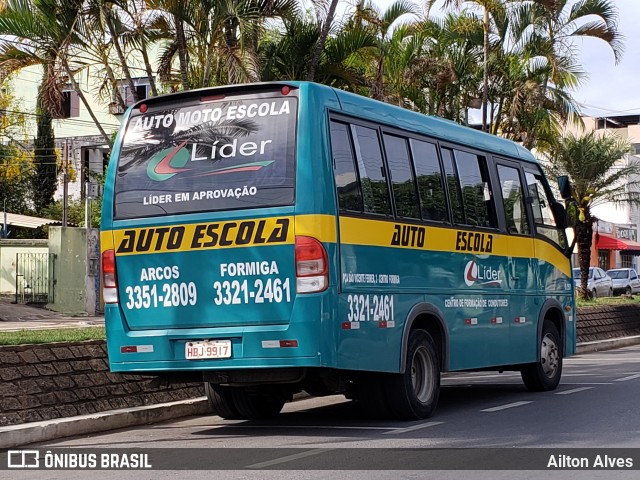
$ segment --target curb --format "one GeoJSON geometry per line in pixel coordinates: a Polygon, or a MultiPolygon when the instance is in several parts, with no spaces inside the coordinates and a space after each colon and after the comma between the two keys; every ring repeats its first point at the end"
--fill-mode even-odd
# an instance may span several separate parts
{"type": "Polygon", "coordinates": [[[586,342],[578,343],[576,349],[576,354],[590,353],[636,345],[640,344],[640,335],[633,336],[586,342]]]}
{"type": "Polygon", "coordinates": [[[45,421],[35,422],[4,427],[0,427],[0,449],[8,448],[66,437],[75,436],[147,424],[156,423],[181,417],[211,414],[211,409],[205,396],[194,399],[122,409],[112,410],[98,413],[45,421]]]}

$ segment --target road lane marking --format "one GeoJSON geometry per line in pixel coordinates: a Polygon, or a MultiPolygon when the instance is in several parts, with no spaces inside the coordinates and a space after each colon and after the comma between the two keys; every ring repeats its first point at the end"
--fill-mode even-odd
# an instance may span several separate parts
{"type": "Polygon", "coordinates": [[[594,387],[580,387],[582,388],[577,388],[554,393],[557,395],[566,395],[575,393],[583,391],[592,389],[594,387]]]}
{"type": "Polygon", "coordinates": [[[421,429],[436,426],[442,424],[446,422],[428,422],[403,428],[399,428],[389,431],[385,432],[386,435],[393,434],[393,435],[397,434],[401,434],[421,429]]]}
{"type": "Polygon", "coordinates": [[[226,424],[222,427],[229,427],[247,429],[269,428],[270,429],[326,429],[349,430],[384,430],[386,431],[393,428],[392,426],[385,427],[381,426],[380,427],[372,426],[334,426],[312,425],[248,425],[232,424],[226,425],[226,424]]]}
{"type": "Polygon", "coordinates": [[[294,454],[278,458],[268,461],[258,463],[246,466],[245,468],[251,468],[260,469],[278,464],[285,463],[295,460],[325,453],[336,449],[314,449],[308,451],[294,454]]]}
{"type": "Polygon", "coordinates": [[[531,401],[519,401],[521,402],[516,402],[508,404],[490,408],[481,410],[483,412],[494,412],[506,409],[517,407],[531,403],[533,402],[531,401]]]}
{"type": "Polygon", "coordinates": [[[612,385],[612,382],[562,382],[563,387],[564,386],[571,385],[612,385]]]}
{"type": "Polygon", "coordinates": [[[619,382],[631,380],[638,378],[640,378],[640,373],[638,373],[629,376],[617,379],[616,379],[613,381],[619,382]]]}

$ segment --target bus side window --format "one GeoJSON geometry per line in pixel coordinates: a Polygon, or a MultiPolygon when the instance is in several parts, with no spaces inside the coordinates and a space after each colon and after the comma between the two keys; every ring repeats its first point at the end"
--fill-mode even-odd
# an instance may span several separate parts
{"type": "Polygon", "coordinates": [[[436,145],[428,142],[411,139],[410,142],[416,175],[421,206],[422,219],[444,222],[448,221],[448,213],[447,204],[443,181],[443,177],[438,157],[436,145]]]}
{"type": "Polygon", "coordinates": [[[463,208],[466,225],[495,228],[497,227],[497,219],[493,202],[489,177],[485,158],[478,155],[457,150],[454,150],[454,156],[462,197],[463,208]]]}
{"type": "Polygon", "coordinates": [[[498,165],[497,169],[500,182],[506,221],[509,233],[524,235],[529,235],[530,230],[523,198],[523,190],[518,171],[516,168],[503,165],[498,165]]]}
{"type": "Polygon", "coordinates": [[[537,233],[546,237],[563,248],[566,246],[567,242],[564,232],[558,228],[551,209],[551,200],[547,195],[541,176],[527,171],[525,174],[527,185],[528,193],[531,198],[531,204],[537,233]]]}
{"type": "Polygon", "coordinates": [[[381,148],[377,130],[358,125],[351,125],[356,156],[357,160],[365,213],[373,213],[387,215],[391,215],[387,182],[386,178],[383,175],[384,170],[383,165],[381,148]]]}
{"type": "Polygon", "coordinates": [[[363,207],[362,197],[356,172],[355,165],[349,131],[347,124],[331,121],[331,143],[334,162],[334,172],[340,210],[363,212],[363,207]]]}
{"type": "Polygon", "coordinates": [[[385,134],[383,136],[387,162],[391,175],[391,182],[396,208],[397,217],[418,219],[420,218],[419,205],[414,178],[410,162],[406,138],[385,134]]]}
{"type": "Polygon", "coordinates": [[[452,150],[445,148],[441,148],[443,164],[447,182],[449,195],[453,216],[453,223],[464,224],[464,215],[461,196],[460,185],[453,161],[453,154],[452,150]]]}

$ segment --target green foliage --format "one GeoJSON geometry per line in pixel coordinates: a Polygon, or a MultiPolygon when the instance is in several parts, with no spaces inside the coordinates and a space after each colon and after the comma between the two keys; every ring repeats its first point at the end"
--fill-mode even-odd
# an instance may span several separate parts
{"type": "MultiPolygon", "coordinates": [[[[81,199],[69,199],[67,207],[67,217],[68,223],[81,227],[85,227],[85,200],[81,199]]],[[[42,211],[46,218],[58,219],[61,221],[63,217],[63,203],[61,199],[50,204],[47,208],[42,211]]],[[[100,199],[94,199],[90,201],[90,226],[96,228],[100,226],[101,207],[101,203],[100,199]]]]}
{"type": "Polygon", "coordinates": [[[106,339],[104,327],[86,327],[82,328],[48,329],[42,330],[21,330],[13,332],[0,332],[0,345],[20,345],[39,344],[59,342],[73,342],[89,340],[102,340],[106,339]]]}
{"type": "Polygon", "coordinates": [[[58,185],[58,170],[57,159],[55,149],[55,140],[53,128],[53,121],[51,115],[43,107],[39,96],[38,107],[36,110],[39,114],[37,118],[37,135],[34,141],[34,147],[35,153],[34,157],[35,171],[31,179],[32,183],[32,188],[35,193],[33,200],[35,210],[38,214],[42,215],[44,211],[53,201],[53,197],[58,185]]]}
{"type": "Polygon", "coordinates": [[[30,125],[25,115],[21,113],[22,105],[15,100],[9,81],[5,81],[0,96],[0,109],[5,112],[0,118],[0,157],[0,210],[6,206],[6,210],[15,213],[26,214],[30,212],[32,206],[29,201],[33,197],[30,179],[34,169],[32,154],[25,150],[24,146],[28,140],[28,132],[30,125]]]}

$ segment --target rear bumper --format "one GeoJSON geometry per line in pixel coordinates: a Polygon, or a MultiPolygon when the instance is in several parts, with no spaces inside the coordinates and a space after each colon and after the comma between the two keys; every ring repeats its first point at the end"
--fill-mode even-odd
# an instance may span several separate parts
{"type": "Polygon", "coordinates": [[[293,309],[304,308],[304,315],[298,311],[287,325],[260,325],[236,327],[199,328],[143,330],[129,331],[117,305],[107,305],[105,309],[105,320],[110,368],[112,372],[151,373],[178,371],[219,371],[239,369],[259,369],[297,367],[314,367],[329,366],[331,354],[327,352],[322,339],[328,336],[322,330],[328,328],[329,319],[338,317],[330,314],[327,295],[317,294],[306,297],[293,309]],[[185,358],[186,342],[222,339],[231,340],[231,358],[189,360],[185,358]],[[297,346],[282,346],[281,340],[296,340],[297,346]]]}

